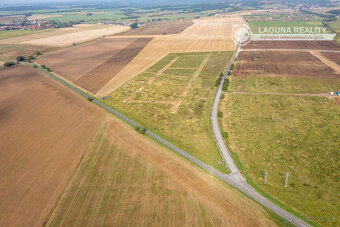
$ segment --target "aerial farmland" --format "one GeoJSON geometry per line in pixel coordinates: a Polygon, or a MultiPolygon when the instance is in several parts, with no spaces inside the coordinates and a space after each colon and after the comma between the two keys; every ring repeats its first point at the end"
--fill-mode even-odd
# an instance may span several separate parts
{"type": "Polygon", "coordinates": [[[338,21],[340,5],[337,1],[318,1],[311,3],[301,0],[287,1],[245,1],[233,2],[201,1],[141,1],[73,2],[66,0],[62,2],[13,1],[0,4],[0,170],[0,226],[302,226],[339,226],[339,183],[340,119],[340,51],[338,21]],[[288,31],[304,31],[297,34],[284,34],[288,31]]]}

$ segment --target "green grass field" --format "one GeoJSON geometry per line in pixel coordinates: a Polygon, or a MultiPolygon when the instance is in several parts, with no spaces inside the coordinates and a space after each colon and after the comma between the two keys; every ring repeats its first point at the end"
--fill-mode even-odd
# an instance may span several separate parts
{"type": "Polygon", "coordinates": [[[204,53],[170,54],[150,68],[129,81],[111,94],[104,102],[161,135],[168,140],[176,144],[192,155],[221,171],[226,172],[227,170],[217,147],[212,133],[210,121],[210,113],[212,104],[216,89],[215,85],[215,81],[220,73],[223,72],[226,65],[232,55],[232,52],[208,52],[204,53]],[[158,76],[158,72],[161,70],[175,59],[172,65],[168,65],[169,69],[158,76]],[[206,63],[200,73],[198,65],[204,64],[204,60],[206,63]],[[179,105],[175,113],[171,112],[176,104],[179,105]],[[190,73],[193,68],[195,69],[194,75],[190,73]],[[166,74],[170,72],[175,74],[166,74]],[[189,85],[191,82],[191,89],[189,85]]]}
{"type": "Polygon", "coordinates": [[[0,31],[0,40],[10,38],[21,36],[28,35],[36,33],[40,33],[48,31],[52,31],[48,29],[43,29],[45,30],[14,30],[4,31],[0,31]]]}
{"type": "Polygon", "coordinates": [[[335,220],[340,214],[340,198],[339,194],[340,188],[340,144],[338,138],[340,134],[340,105],[331,100],[319,97],[307,97],[264,95],[238,95],[226,93],[223,101],[222,110],[224,114],[222,121],[223,131],[228,132],[229,136],[227,142],[242,164],[242,172],[249,176],[258,187],[283,203],[301,213],[313,222],[326,226],[336,226],[335,220]],[[285,172],[290,174],[288,187],[284,188],[285,172]],[[268,184],[263,185],[264,173],[267,169],[268,173],[268,184]]]}
{"type": "Polygon", "coordinates": [[[233,82],[229,85],[230,91],[260,92],[272,92],[295,93],[323,93],[327,94],[331,91],[337,91],[340,87],[340,78],[325,78],[295,77],[276,77],[256,76],[252,76],[242,77],[232,76],[230,80],[233,82]]]}

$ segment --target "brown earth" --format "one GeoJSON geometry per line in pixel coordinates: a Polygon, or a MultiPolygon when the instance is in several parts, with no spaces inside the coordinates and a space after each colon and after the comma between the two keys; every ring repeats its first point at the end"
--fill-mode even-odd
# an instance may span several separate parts
{"type": "Polygon", "coordinates": [[[172,21],[156,22],[148,24],[144,25],[146,26],[141,26],[136,29],[134,29],[124,32],[117,34],[120,35],[155,35],[172,34],[176,34],[180,33],[188,27],[192,25],[193,23],[192,21],[188,20],[179,20],[177,21],[172,21]]]}
{"type": "Polygon", "coordinates": [[[322,56],[323,55],[332,61],[340,66],[340,53],[334,52],[321,52],[322,56]]]}
{"type": "Polygon", "coordinates": [[[38,59],[37,63],[48,66],[57,74],[63,77],[73,83],[93,93],[97,91],[109,81],[135,57],[152,38],[120,38],[118,39],[101,39],[93,41],[52,52],[38,59]]]}
{"type": "Polygon", "coordinates": [[[128,64],[144,47],[148,43],[153,39],[151,38],[139,38],[126,47],[121,50],[106,61],[74,82],[77,85],[89,91],[94,94],[100,89],[108,82],[128,64]]]}
{"type": "Polygon", "coordinates": [[[331,41],[253,41],[248,44],[247,45],[242,47],[242,49],[302,49],[321,50],[340,50],[340,45],[335,42],[331,41]]]}
{"type": "Polygon", "coordinates": [[[237,64],[234,71],[234,76],[251,76],[255,75],[276,76],[280,76],[284,75],[291,76],[299,76],[322,77],[336,77],[335,71],[328,66],[318,58],[314,56],[309,52],[289,51],[241,51],[239,55],[237,64]]]}
{"type": "Polygon", "coordinates": [[[15,66],[0,71],[0,189],[0,226],[42,226],[47,216],[66,184],[89,144],[104,116],[105,112],[90,104],[85,100],[67,88],[58,84],[53,80],[37,72],[33,67],[25,66],[15,66]]]}

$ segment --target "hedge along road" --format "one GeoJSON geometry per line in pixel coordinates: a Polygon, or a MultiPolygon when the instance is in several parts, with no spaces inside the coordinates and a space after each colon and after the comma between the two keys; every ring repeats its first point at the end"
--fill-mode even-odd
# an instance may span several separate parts
{"type": "MultiPolygon", "coordinates": [[[[161,137],[152,131],[145,130],[145,133],[153,139],[174,151],[183,157],[189,160],[210,173],[218,178],[234,187],[277,214],[289,222],[297,226],[311,226],[273,203],[261,195],[248,184],[240,174],[229,153],[222,139],[221,145],[217,140],[219,148],[224,150],[223,156],[232,172],[231,174],[225,174],[217,170],[196,158],[161,137]]],[[[124,115],[108,106],[97,99],[96,99],[87,93],[65,81],[57,76],[47,71],[34,63],[27,63],[33,66],[46,75],[68,87],[85,98],[101,107],[112,114],[134,127],[142,127],[141,125],[124,115]]],[[[230,68],[238,54],[239,49],[238,47],[236,53],[230,62],[224,75],[220,86],[217,92],[215,99],[219,100],[222,90],[223,82],[227,75],[230,68]]],[[[217,111],[212,110],[212,119],[217,119],[217,111]]],[[[222,138],[217,123],[217,130],[215,136],[218,135],[222,138]]],[[[218,100],[217,102],[217,109],[218,107],[218,100]]]]}

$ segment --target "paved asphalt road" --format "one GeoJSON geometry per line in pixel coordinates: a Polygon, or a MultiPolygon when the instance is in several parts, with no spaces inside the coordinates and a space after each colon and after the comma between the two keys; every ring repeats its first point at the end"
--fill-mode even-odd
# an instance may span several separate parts
{"type": "Polygon", "coordinates": [[[225,181],[229,183],[247,195],[263,205],[269,209],[273,211],[288,221],[298,226],[311,226],[293,215],[289,213],[285,210],[279,207],[261,195],[255,190],[251,186],[244,178],[240,173],[232,158],[228,149],[225,144],[224,140],[219,129],[218,116],[219,103],[222,92],[222,88],[224,80],[228,77],[228,73],[238,54],[240,49],[238,45],[236,52],[228,66],[225,72],[220,85],[216,94],[211,114],[212,126],[213,131],[215,136],[216,142],[222,154],[224,160],[232,173],[225,177],[225,181]]]}
{"type": "MultiPolygon", "coordinates": [[[[215,135],[217,139],[218,144],[221,151],[225,160],[232,172],[231,174],[225,174],[217,170],[203,162],[192,156],[186,152],[167,141],[151,131],[146,130],[145,134],[179,154],[212,174],[222,180],[233,186],[269,209],[273,211],[282,217],[286,220],[298,226],[309,226],[309,225],[276,205],[271,202],[265,198],[253,189],[240,174],[236,166],[231,158],[227,149],[224,143],[217,124],[213,127],[215,135]]],[[[140,125],[136,122],[108,106],[100,101],[96,99],[92,99],[92,97],[83,91],[73,86],[51,73],[47,71],[36,65],[37,69],[44,73],[46,75],[52,78],[68,87],[79,94],[86,98],[91,98],[91,101],[129,124],[135,127],[140,125]]],[[[217,115],[218,103],[221,94],[222,84],[219,88],[215,98],[215,103],[217,99],[217,107],[214,103],[214,109],[212,112],[212,117],[213,121],[217,120],[217,115]]],[[[230,68],[231,62],[223,78],[226,78],[228,71],[230,68]]],[[[30,63],[33,67],[35,64],[30,63]]],[[[236,59],[234,57],[232,60],[236,59]]]]}

